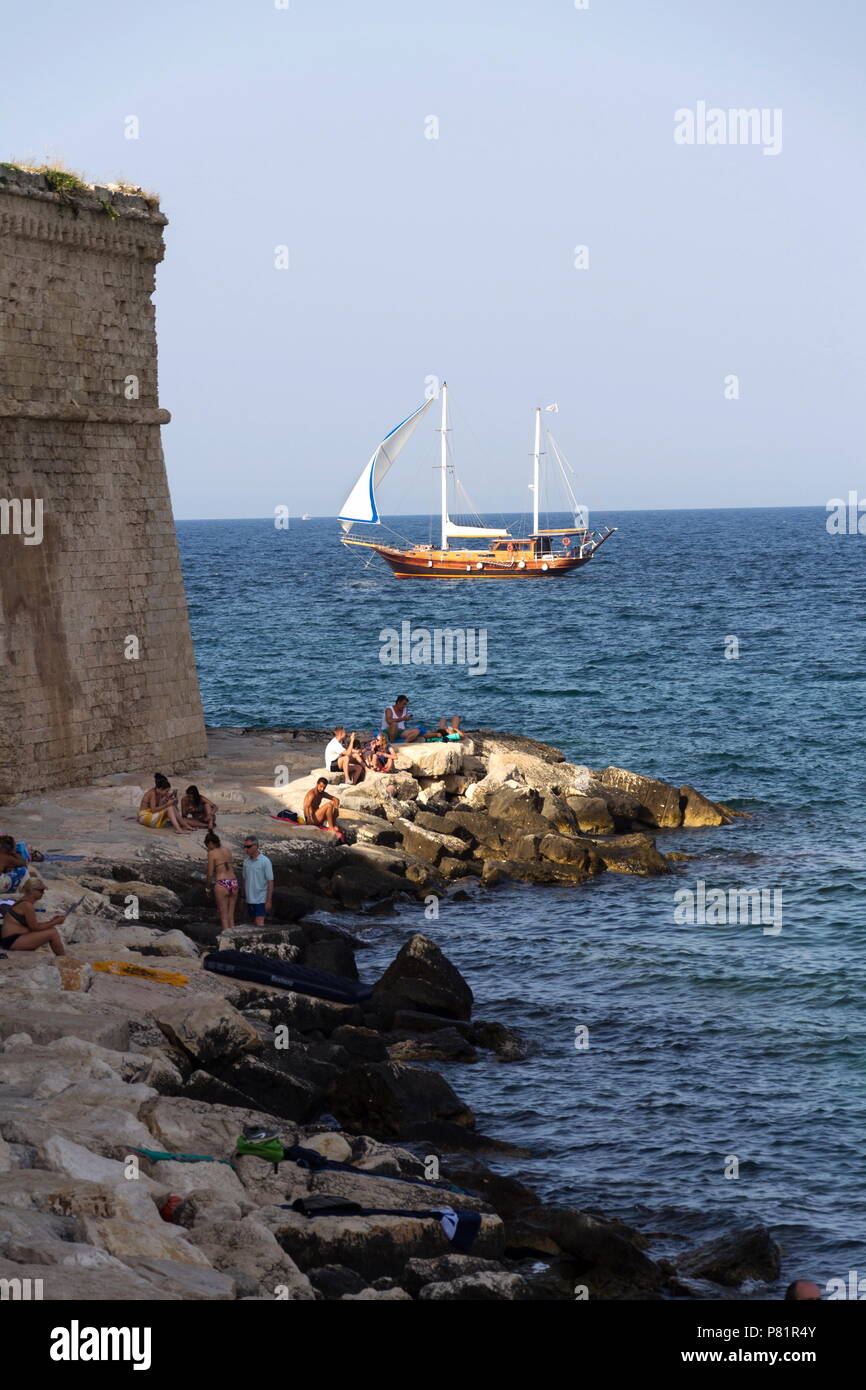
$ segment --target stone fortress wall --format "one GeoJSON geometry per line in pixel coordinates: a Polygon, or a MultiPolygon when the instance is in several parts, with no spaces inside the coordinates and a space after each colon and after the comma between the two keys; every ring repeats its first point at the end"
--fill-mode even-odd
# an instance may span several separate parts
{"type": "Polygon", "coordinates": [[[187,610],[159,429],[171,417],[158,406],[155,314],[152,299],[166,221],[153,200],[97,187],[65,186],[58,180],[0,164],[0,798],[87,782],[114,772],[159,768],[176,772],[205,754],[205,733],[187,610]]]}

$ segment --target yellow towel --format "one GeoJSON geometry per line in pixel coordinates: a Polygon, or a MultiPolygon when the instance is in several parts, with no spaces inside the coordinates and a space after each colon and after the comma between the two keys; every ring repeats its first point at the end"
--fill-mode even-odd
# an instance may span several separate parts
{"type": "Polygon", "coordinates": [[[185,986],[188,982],[188,977],[183,974],[140,966],[128,962],[108,960],[91,962],[92,969],[106,973],[133,976],[179,987],[185,986]]]}

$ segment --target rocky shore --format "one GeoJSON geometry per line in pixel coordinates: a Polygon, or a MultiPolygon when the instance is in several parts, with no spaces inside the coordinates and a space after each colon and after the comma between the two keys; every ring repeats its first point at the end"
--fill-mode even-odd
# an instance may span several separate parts
{"type": "Polygon", "coordinates": [[[344,1004],[212,973],[201,966],[208,949],[238,949],[357,980],[365,923],[397,906],[514,880],[578,886],[599,873],[670,874],[676,867],[657,842],[666,829],[728,825],[739,813],[687,786],[675,787],[616,768],[590,770],[531,740],[476,730],[464,743],[405,748],[395,773],[369,776],[359,787],[336,786],[346,844],[324,831],[267,818],[283,807],[297,811],[318,769],[326,732],[221,730],[211,734],[209,761],[186,775],[220,805],[219,834],[237,850],[242,836],[256,832],[277,873],[273,921],[221,935],[206,897],[201,838],[146,831],[133,821],[142,779],[118,777],[56,797],[22,799],[0,812],[3,830],[80,859],[42,865],[49,912],[83,900],[62,929],[69,955],[11,953],[0,964],[0,1279],[42,1280],[44,1299],[540,1300],[734,1297],[744,1281],[777,1279],[780,1250],[762,1228],[704,1245],[673,1262],[652,1257],[649,1238],[595,1211],[546,1204],[519,1178],[521,1149],[476,1131],[474,1115],[434,1067],[438,1061],[471,1063],[483,1051],[514,1067],[527,1053],[506,1020],[477,1019],[471,987],[433,941],[435,923],[411,934],[363,1003],[344,1004]],[[318,1155],[332,1167],[236,1154],[237,1136],[255,1124],[318,1155]],[[436,1213],[446,1209],[481,1217],[471,1250],[459,1252],[436,1213]],[[309,1216],[292,1204],[324,1195],[356,1203],[362,1214],[309,1216]]]}

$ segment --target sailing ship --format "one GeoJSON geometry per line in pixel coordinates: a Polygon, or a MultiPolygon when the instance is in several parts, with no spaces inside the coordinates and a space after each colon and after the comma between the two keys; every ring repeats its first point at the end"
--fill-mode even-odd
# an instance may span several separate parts
{"type": "Polygon", "coordinates": [[[390,544],[349,535],[354,525],[382,525],[376,498],[377,489],[436,397],[429,398],[383,438],[363,470],[337,518],[343,529],[342,544],[372,550],[387,562],[397,578],[520,578],[560,576],[584,566],[617,528],[609,527],[599,533],[590,529],[569,485],[563,460],[552,435],[548,434],[574,509],[574,526],[544,529],[539,525],[541,438],[541,407],[536,408],[533,459],[533,519],[530,533],[521,537],[504,528],[458,524],[449,517],[448,482],[453,470],[448,458],[448,423],[447,384],[440,389],[441,406],[440,443],[441,503],[440,544],[390,544]],[[454,547],[450,542],[460,540],[469,544],[454,547]]]}

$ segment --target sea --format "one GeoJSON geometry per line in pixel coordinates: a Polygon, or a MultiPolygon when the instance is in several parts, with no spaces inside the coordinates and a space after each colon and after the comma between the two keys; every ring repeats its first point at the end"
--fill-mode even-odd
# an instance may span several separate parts
{"type": "MultiPolygon", "coordinates": [[[[570,760],[597,769],[611,764],[699,790],[749,814],[727,827],[658,832],[660,849],[688,854],[669,879],[607,874],[579,887],[504,886],[442,903],[434,921],[420,904],[351,925],[369,948],[358,955],[362,977],[373,981],[415,930],[431,936],[471,984],[477,1017],[500,1020],[522,1032],[531,1052],[523,1063],[435,1064],[477,1114],[478,1130],[523,1145],[531,1158],[490,1158],[491,1166],[529,1181],[546,1199],[614,1215],[652,1235],[654,1254],[666,1255],[730,1231],[766,1224],[784,1249],[780,1285],[746,1290],[746,1297],[775,1298],[790,1280],[866,1277],[866,869],[864,865],[866,537],[829,532],[824,508],[622,511],[603,518],[618,529],[587,566],[563,578],[523,582],[397,580],[377,556],[341,547],[333,520],[180,521],[178,530],[206,720],[211,726],[377,727],[384,706],[405,692],[414,718],[425,723],[458,713],[466,726],[519,733],[553,744],[570,760]],[[702,890],[759,889],[773,909],[762,923],[747,912],[699,912],[702,890]],[[466,664],[433,661],[435,629],[466,632],[466,664]]],[[[427,541],[428,518],[389,518],[393,533],[427,541]]]]}

